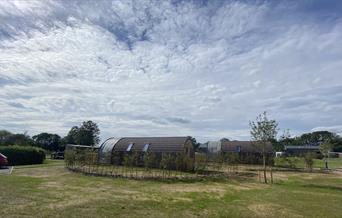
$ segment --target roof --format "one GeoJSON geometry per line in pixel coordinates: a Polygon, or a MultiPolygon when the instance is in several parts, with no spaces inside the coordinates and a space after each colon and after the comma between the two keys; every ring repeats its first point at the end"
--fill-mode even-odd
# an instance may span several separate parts
{"type": "Polygon", "coordinates": [[[126,138],[121,138],[115,145],[113,151],[127,151],[127,149],[130,145],[132,153],[133,152],[142,152],[146,144],[149,144],[148,149],[149,151],[158,152],[180,152],[184,151],[184,146],[186,142],[191,138],[189,137],[124,137],[126,138]],[[134,144],[131,147],[130,144],[134,144]]]}
{"type": "Polygon", "coordinates": [[[209,141],[206,143],[207,147],[206,147],[208,152],[213,153],[217,153],[221,151],[221,141],[209,141]]]}
{"type": "Polygon", "coordinates": [[[82,145],[68,144],[65,146],[68,148],[74,147],[72,148],[89,148],[98,149],[99,147],[98,146],[94,146],[82,145]]]}
{"type": "Polygon", "coordinates": [[[293,145],[289,146],[285,146],[285,150],[319,150],[319,146],[305,145],[293,145]]]}
{"type": "Polygon", "coordinates": [[[110,155],[112,152],[113,148],[115,145],[120,139],[114,138],[110,138],[103,142],[99,149],[99,162],[102,163],[110,163],[110,155]]]}
{"type": "MultiPolygon", "coordinates": [[[[222,141],[222,145],[221,143],[223,153],[224,152],[246,152],[257,153],[261,151],[252,141],[222,141]]],[[[270,152],[269,153],[273,152],[273,148],[271,143],[267,143],[265,149],[266,147],[266,152],[270,152]]]]}

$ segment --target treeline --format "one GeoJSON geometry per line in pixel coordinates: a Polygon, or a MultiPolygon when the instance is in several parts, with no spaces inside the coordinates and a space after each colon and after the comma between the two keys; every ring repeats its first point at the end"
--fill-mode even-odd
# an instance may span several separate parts
{"type": "Polygon", "coordinates": [[[32,137],[25,133],[23,134],[12,133],[12,132],[5,130],[0,130],[0,146],[7,146],[11,145],[24,146],[30,146],[39,147],[49,151],[64,151],[66,144],[79,144],[91,146],[97,145],[100,141],[99,135],[100,131],[97,124],[92,121],[84,121],[80,126],[76,126],[72,127],[66,136],[62,137],[57,134],[43,132],[32,137]]]}
{"type": "Polygon", "coordinates": [[[305,133],[299,136],[295,137],[291,137],[289,130],[286,130],[277,142],[273,143],[275,147],[275,150],[279,151],[283,151],[285,146],[290,145],[318,145],[325,142],[329,142],[332,146],[332,151],[337,152],[342,152],[342,138],[338,135],[334,133],[327,131],[318,131],[310,133],[305,133]]]}

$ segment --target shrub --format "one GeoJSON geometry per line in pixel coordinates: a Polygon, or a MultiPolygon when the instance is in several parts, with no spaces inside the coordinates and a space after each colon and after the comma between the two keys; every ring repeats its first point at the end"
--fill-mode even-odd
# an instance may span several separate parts
{"type": "Polygon", "coordinates": [[[297,166],[299,162],[300,159],[296,157],[277,157],[273,160],[275,161],[275,166],[289,168],[293,168],[293,169],[297,168],[297,166]]]}
{"type": "Polygon", "coordinates": [[[65,164],[68,166],[73,166],[75,163],[76,155],[76,151],[71,149],[66,149],[65,152],[64,156],[65,160],[65,164]]]}
{"type": "Polygon", "coordinates": [[[9,165],[21,165],[38,164],[42,164],[45,159],[45,152],[43,149],[35,147],[27,146],[19,146],[16,145],[12,146],[6,146],[0,147],[0,153],[4,154],[8,159],[9,165]]]}
{"type": "Polygon", "coordinates": [[[195,171],[199,171],[200,172],[204,171],[207,165],[207,158],[205,154],[197,154],[195,160],[195,171]]]}
{"type": "Polygon", "coordinates": [[[306,153],[304,156],[304,163],[306,168],[310,171],[312,171],[313,166],[314,162],[314,154],[313,154],[309,152],[310,153],[306,153]]]}

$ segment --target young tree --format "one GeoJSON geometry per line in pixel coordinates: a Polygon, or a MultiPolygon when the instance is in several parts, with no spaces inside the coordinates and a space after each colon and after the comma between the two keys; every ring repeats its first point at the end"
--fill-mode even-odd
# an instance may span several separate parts
{"type": "Polygon", "coordinates": [[[272,141],[276,139],[277,133],[277,128],[278,124],[275,120],[271,120],[267,118],[267,113],[265,112],[261,114],[256,118],[256,121],[250,121],[249,123],[251,130],[250,132],[253,145],[257,148],[262,155],[263,159],[263,160],[264,182],[267,183],[266,170],[266,154],[267,144],[272,142],[272,141]]]}
{"type": "Polygon", "coordinates": [[[168,160],[167,153],[162,153],[160,164],[160,168],[162,169],[162,178],[165,179],[165,170],[167,169],[168,165],[168,160]]]}
{"type": "MultiPolygon", "coordinates": [[[[129,153],[126,153],[124,157],[124,161],[123,163],[125,168],[128,168],[130,172],[130,177],[132,177],[134,163],[134,159],[133,154],[129,153]]],[[[126,171],[127,173],[127,170],[126,171]]]]}
{"type": "Polygon", "coordinates": [[[304,160],[305,166],[310,172],[312,171],[314,160],[313,162],[314,156],[311,152],[306,153],[304,156],[304,160]]]}
{"type": "Polygon", "coordinates": [[[150,173],[150,169],[154,167],[155,161],[155,157],[154,153],[148,151],[144,154],[143,159],[145,170],[149,173],[150,173]]]}
{"type": "Polygon", "coordinates": [[[327,170],[328,168],[328,160],[329,152],[330,152],[332,148],[332,144],[328,141],[323,142],[322,145],[321,143],[319,148],[320,150],[320,151],[324,157],[325,167],[327,170]]]}
{"type": "Polygon", "coordinates": [[[185,160],[185,155],[182,153],[177,153],[176,156],[175,160],[176,170],[179,171],[185,170],[186,167],[184,166],[186,165],[185,160]]]}
{"type": "Polygon", "coordinates": [[[206,168],[207,164],[207,158],[205,154],[198,154],[197,156],[196,154],[195,165],[195,171],[198,172],[204,172],[206,168]]]}

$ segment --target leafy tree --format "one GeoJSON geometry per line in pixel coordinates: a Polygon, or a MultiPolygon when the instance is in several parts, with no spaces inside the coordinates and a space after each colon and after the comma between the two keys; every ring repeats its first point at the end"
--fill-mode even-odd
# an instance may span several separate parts
{"type": "Polygon", "coordinates": [[[327,170],[328,168],[328,158],[329,152],[330,152],[332,148],[332,144],[328,141],[327,141],[323,143],[321,143],[319,149],[320,147],[320,151],[324,157],[325,167],[327,170]]]}
{"type": "Polygon", "coordinates": [[[71,129],[68,134],[65,138],[64,140],[69,144],[79,144],[84,145],[93,146],[97,145],[100,141],[100,131],[97,124],[95,122],[88,120],[90,121],[84,121],[80,127],[75,126],[71,128],[71,129]]]}
{"type": "Polygon", "coordinates": [[[336,152],[342,152],[342,138],[338,135],[334,133],[327,131],[318,131],[310,133],[305,133],[300,136],[292,138],[287,129],[287,133],[286,130],[283,135],[280,137],[279,142],[282,146],[289,145],[301,145],[305,144],[314,145],[318,145],[326,141],[329,141],[332,145],[332,150],[336,152]]]}
{"type": "Polygon", "coordinates": [[[30,146],[34,144],[33,141],[29,135],[28,136],[26,132],[23,134],[11,134],[6,136],[5,138],[4,145],[16,145],[25,146],[30,145],[30,146]]]}
{"type": "Polygon", "coordinates": [[[100,131],[96,123],[92,121],[84,121],[79,129],[78,135],[80,144],[85,145],[93,146],[97,145],[100,141],[99,135],[100,133],[100,131]]]}
{"type": "Polygon", "coordinates": [[[271,120],[267,118],[267,113],[265,112],[261,114],[257,116],[256,121],[250,121],[249,123],[251,130],[250,132],[253,143],[253,144],[259,151],[262,154],[263,160],[264,182],[267,183],[266,170],[266,152],[267,144],[272,142],[272,141],[276,139],[277,133],[277,128],[278,124],[275,120],[271,120]]]}
{"type": "Polygon", "coordinates": [[[77,126],[73,126],[68,133],[66,137],[63,138],[64,141],[68,144],[80,144],[79,135],[79,128],[77,126]]]}
{"type": "Polygon", "coordinates": [[[61,138],[60,136],[56,134],[44,133],[40,133],[40,134],[33,136],[32,139],[34,140],[34,144],[44,149],[52,151],[56,151],[61,150],[60,147],[61,138]]]}
{"type": "Polygon", "coordinates": [[[8,141],[9,139],[13,134],[10,132],[6,130],[0,130],[0,145],[8,145],[8,141]]]}
{"type": "Polygon", "coordinates": [[[291,136],[290,131],[291,130],[287,129],[285,130],[284,130],[282,135],[280,137],[279,141],[274,143],[275,147],[275,150],[278,151],[284,151],[286,145],[287,146],[293,144],[295,140],[291,136]]]}

